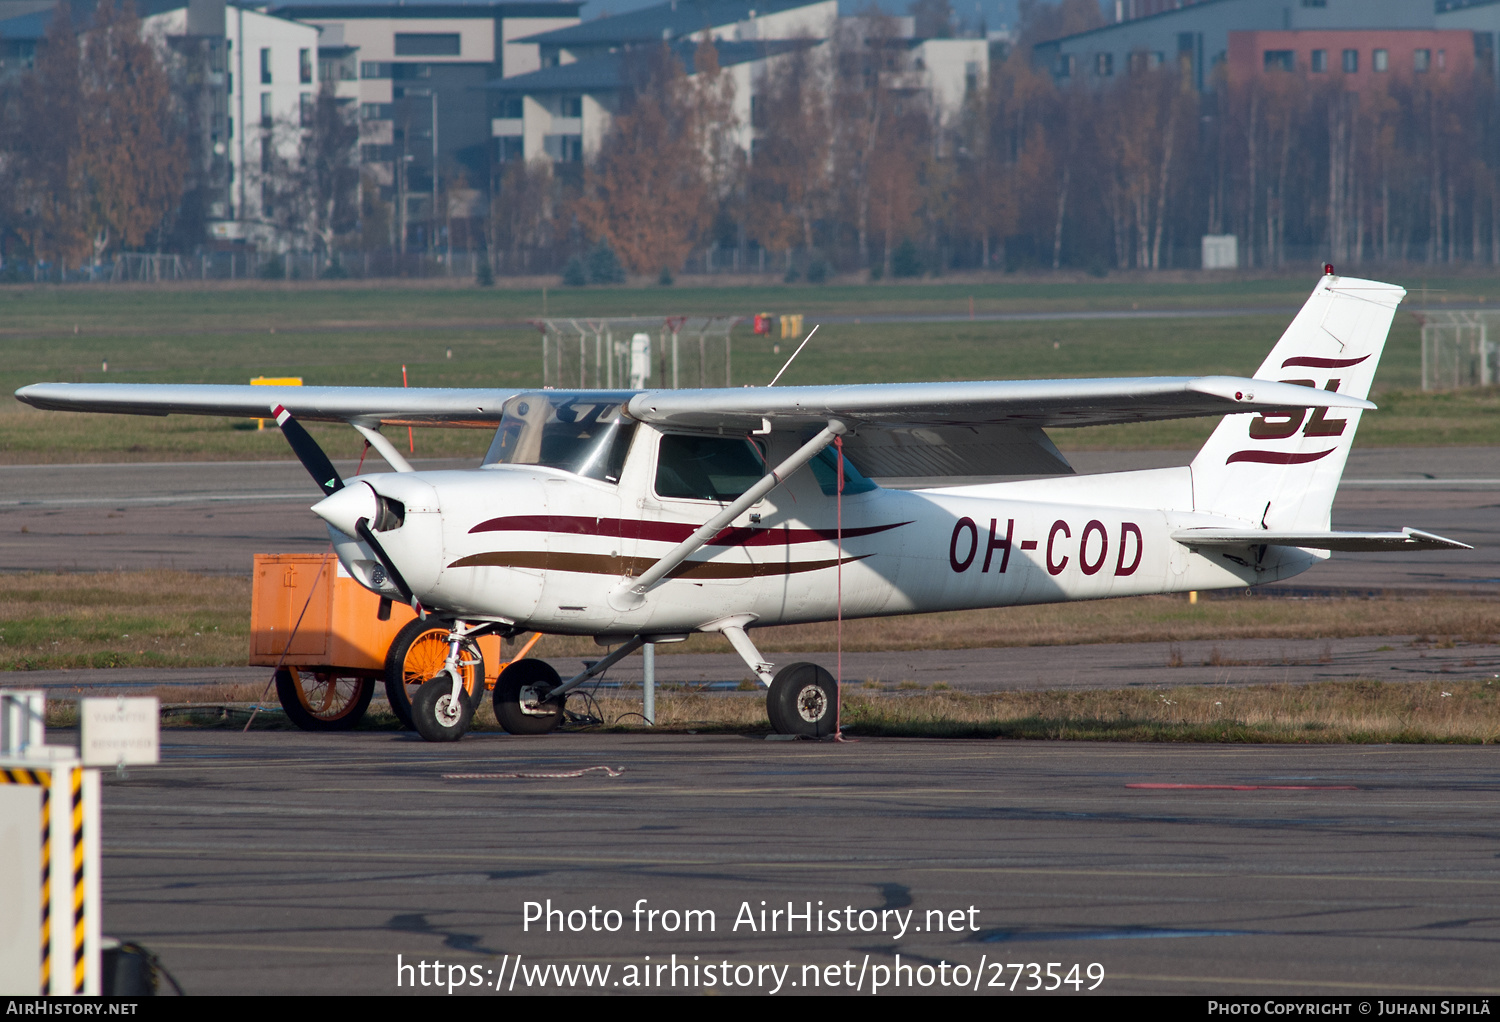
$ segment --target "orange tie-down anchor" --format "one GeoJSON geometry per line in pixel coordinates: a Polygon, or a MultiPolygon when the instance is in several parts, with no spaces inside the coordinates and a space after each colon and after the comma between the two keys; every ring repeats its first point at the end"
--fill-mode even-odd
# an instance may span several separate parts
{"type": "MultiPolygon", "coordinates": [[[[435,618],[420,621],[411,607],[379,597],[339,570],[338,558],[330,554],[255,554],[249,665],[275,667],[277,696],[289,720],[304,731],[332,731],[353,728],[363,717],[378,681],[382,681],[392,711],[407,729],[411,727],[410,700],[418,688],[441,670],[448,656],[448,628],[435,618]]],[[[505,658],[502,637],[490,633],[465,642],[460,656],[464,685],[471,697],[492,689],[502,669],[527,656],[541,636],[535,632],[511,658],[505,658]]]]}

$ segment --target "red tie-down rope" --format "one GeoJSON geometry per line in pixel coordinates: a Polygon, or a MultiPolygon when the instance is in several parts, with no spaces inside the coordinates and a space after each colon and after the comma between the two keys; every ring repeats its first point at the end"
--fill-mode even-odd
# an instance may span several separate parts
{"type": "Polygon", "coordinates": [[[837,550],[836,567],[837,607],[836,644],[837,653],[836,668],[836,708],[834,741],[845,741],[841,731],[842,664],[842,496],[845,486],[844,459],[841,436],[834,436],[837,459],[836,495],[836,528],[837,550]]]}
{"type": "MultiPolygon", "coordinates": [[[[414,437],[412,427],[408,426],[409,444],[409,452],[414,454],[414,437]]],[[[407,367],[404,363],[402,366],[403,384],[403,388],[408,388],[407,367]]]]}

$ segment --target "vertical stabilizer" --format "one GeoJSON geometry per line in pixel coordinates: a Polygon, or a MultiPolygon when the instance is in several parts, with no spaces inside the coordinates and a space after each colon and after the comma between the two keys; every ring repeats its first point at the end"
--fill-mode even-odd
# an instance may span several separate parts
{"type": "MultiPolygon", "coordinates": [[[[1356,411],[1313,409],[1280,414],[1227,415],[1192,463],[1195,510],[1240,518],[1270,530],[1329,529],[1331,505],[1362,413],[1356,411]]],[[[1396,309],[1406,292],[1396,285],[1326,274],[1254,377],[1294,383],[1367,399],[1396,309]]]]}

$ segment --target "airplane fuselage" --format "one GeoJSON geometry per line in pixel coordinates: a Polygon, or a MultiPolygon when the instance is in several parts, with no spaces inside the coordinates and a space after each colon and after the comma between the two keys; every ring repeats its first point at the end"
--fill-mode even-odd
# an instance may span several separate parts
{"type": "MultiPolygon", "coordinates": [[[[811,471],[801,470],[726,527],[633,610],[617,611],[606,598],[611,589],[644,571],[723,506],[720,502],[662,498],[651,487],[650,455],[656,432],[644,429],[617,485],[535,466],[491,466],[476,470],[364,476],[349,482],[402,502],[403,524],[378,535],[422,605],[450,615],[551,633],[621,636],[692,632],[732,615],[761,626],[863,617],[1239,587],[1289,577],[1322,558],[1307,551],[1277,547],[1201,553],[1171,538],[1172,531],[1203,525],[1247,524],[1194,513],[1187,468],[938,490],[867,489],[857,493],[825,493],[811,471]]],[[[372,562],[358,563],[357,547],[346,541],[339,551],[350,571],[370,585],[372,562]]]]}

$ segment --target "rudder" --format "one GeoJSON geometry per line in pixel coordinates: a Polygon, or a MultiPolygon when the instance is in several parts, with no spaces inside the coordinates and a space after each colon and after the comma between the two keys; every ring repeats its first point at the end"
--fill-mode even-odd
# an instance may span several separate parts
{"type": "MultiPolygon", "coordinates": [[[[1360,418],[1360,410],[1333,412],[1323,409],[1306,409],[1282,414],[1243,414],[1226,416],[1192,462],[1195,510],[1241,519],[1270,530],[1329,529],[1332,504],[1360,418]]],[[[1396,309],[1406,292],[1396,285],[1329,274],[1325,275],[1258,371],[1254,378],[1296,383],[1367,399],[1396,309]]]]}

